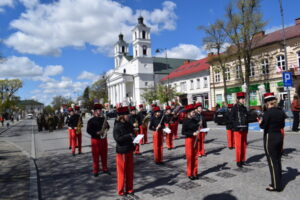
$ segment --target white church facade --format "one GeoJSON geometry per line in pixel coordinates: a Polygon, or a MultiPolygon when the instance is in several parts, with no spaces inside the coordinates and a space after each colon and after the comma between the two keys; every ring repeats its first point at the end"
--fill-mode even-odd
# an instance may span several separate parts
{"type": "Polygon", "coordinates": [[[145,102],[142,96],[146,89],[152,88],[159,83],[161,78],[167,75],[171,71],[182,65],[186,59],[181,59],[154,57],[152,56],[151,41],[150,28],[145,25],[142,17],[138,17],[138,23],[132,31],[132,51],[133,49],[132,57],[129,53],[129,44],[124,39],[122,34],[119,35],[119,39],[114,48],[114,59],[115,64],[114,68],[106,73],[108,91],[109,103],[114,106],[121,103],[130,103],[133,105],[138,105],[145,102]]]}

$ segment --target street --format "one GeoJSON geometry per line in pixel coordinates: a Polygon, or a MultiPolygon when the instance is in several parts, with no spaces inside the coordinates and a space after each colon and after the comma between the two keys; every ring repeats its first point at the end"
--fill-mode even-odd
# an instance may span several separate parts
{"type": "MultiPolygon", "coordinates": [[[[240,169],[236,168],[235,160],[235,151],[226,147],[225,126],[217,126],[212,122],[208,122],[210,131],[206,137],[205,147],[207,156],[199,158],[199,180],[191,181],[185,176],[186,162],[184,158],[184,137],[174,141],[176,148],[170,151],[164,148],[164,165],[155,165],[153,160],[152,143],[152,134],[148,133],[150,143],[141,146],[142,155],[135,156],[134,187],[136,195],[142,200],[157,199],[188,200],[201,199],[205,200],[214,199],[229,199],[254,200],[258,199],[291,200],[300,199],[300,186],[299,172],[300,160],[299,139],[300,135],[288,131],[285,136],[285,151],[287,155],[282,158],[283,170],[283,179],[284,191],[280,193],[274,193],[264,190],[270,182],[270,174],[264,154],[262,138],[263,133],[259,131],[250,131],[248,135],[247,162],[251,165],[240,169]]],[[[92,173],[92,160],[89,135],[85,132],[87,119],[85,118],[83,132],[83,154],[73,157],[68,147],[67,129],[54,131],[50,133],[45,131],[39,133],[34,120],[23,120],[10,129],[0,134],[0,160],[1,164],[0,175],[0,199],[29,199],[29,178],[30,174],[29,156],[35,156],[39,174],[39,186],[42,199],[81,199],[97,199],[102,200],[121,199],[116,192],[115,143],[112,136],[112,127],[108,134],[109,140],[109,149],[108,158],[111,175],[104,174],[94,177],[92,173]],[[33,147],[33,139],[36,139],[33,147]]],[[[110,124],[113,128],[113,120],[109,120],[110,124]]]]}

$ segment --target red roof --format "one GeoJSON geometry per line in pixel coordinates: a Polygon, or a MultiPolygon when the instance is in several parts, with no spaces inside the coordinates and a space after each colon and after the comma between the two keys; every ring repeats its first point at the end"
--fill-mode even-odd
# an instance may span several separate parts
{"type": "Polygon", "coordinates": [[[202,71],[209,70],[210,65],[207,63],[208,59],[207,56],[206,58],[191,62],[187,63],[184,64],[179,67],[173,71],[168,75],[162,78],[161,80],[164,81],[168,79],[172,79],[177,78],[183,76],[184,76],[202,71]]]}

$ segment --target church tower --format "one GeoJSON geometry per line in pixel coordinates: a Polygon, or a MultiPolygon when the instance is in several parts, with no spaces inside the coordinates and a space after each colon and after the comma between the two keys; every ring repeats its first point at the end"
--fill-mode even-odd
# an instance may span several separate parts
{"type": "Polygon", "coordinates": [[[143,17],[140,16],[138,19],[138,23],[132,31],[133,43],[133,56],[134,58],[141,57],[151,57],[151,45],[150,32],[150,28],[145,25],[143,21],[144,20],[143,17]]]}
{"type": "Polygon", "coordinates": [[[119,35],[119,39],[117,43],[116,42],[114,50],[115,64],[115,68],[121,67],[120,66],[121,60],[124,55],[125,57],[128,53],[128,44],[124,41],[124,37],[123,34],[120,33],[119,35]]]}

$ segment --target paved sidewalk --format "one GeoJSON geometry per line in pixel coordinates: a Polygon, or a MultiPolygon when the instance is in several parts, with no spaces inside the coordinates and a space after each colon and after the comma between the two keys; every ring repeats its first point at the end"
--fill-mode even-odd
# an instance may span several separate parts
{"type": "Polygon", "coordinates": [[[20,199],[21,200],[28,199],[29,193],[29,186],[30,166],[29,160],[27,156],[21,151],[13,145],[7,142],[0,139],[0,199],[2,200],[11,199],[16,200],[20,199]]]}

